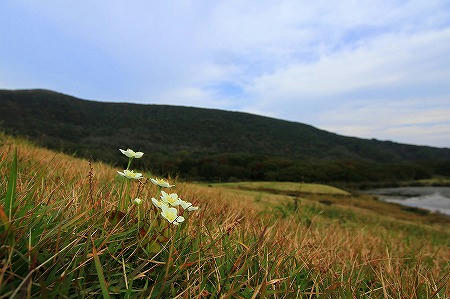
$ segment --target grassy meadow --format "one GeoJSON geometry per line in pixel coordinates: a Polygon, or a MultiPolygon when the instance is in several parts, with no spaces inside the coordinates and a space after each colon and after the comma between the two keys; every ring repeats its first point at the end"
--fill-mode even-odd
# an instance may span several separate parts
{"type": "Polygon", "coordinates": [[[63,298],[357,298],[448,298],[450,294],[449,276],[450,270],[450,223],[447,217],[407,210],[397,205],[380,202],[367,195],[352,194],[330,186],[267,182],[202,185],[168,180],[177,185],[166,192],[176,192],[182,199],[190,201],[201,208],[185,215],[186,221],[174,226],[161,217],[150,199],[159,193],[159,188],[150,182],[148,172],[139,182],[127,180],[117,174],[117,169],[102,163],[94,163],[38,147],[22,140],[2,135],[0,141],[1,206],[0,211],[0,298],[58,297],[63,298]],[[136,196],[144,200],[140,206],[132,204],[136,196]]]}
{"type": "Polygon", "coordinates": [[[331,186],[320,184],[305,183],[287,182],[269,182],[263,181],[259,182],[257,181],[255,182],[248,182],[226,183],[212,184],[215,186],[227,187],[230,188],[237,189],[262,191],[276,193],[278,192],[283,193],[293,194],[297,193],[302,194],[311,194],[334,195],[349,195],[349,193],[341,189],[331,186]]]}

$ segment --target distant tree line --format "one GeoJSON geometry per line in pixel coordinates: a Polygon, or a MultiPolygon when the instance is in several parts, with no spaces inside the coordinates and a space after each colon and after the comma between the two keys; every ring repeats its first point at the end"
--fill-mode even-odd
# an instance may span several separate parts
{"type": "MultiPolygon", "coordinates": [[[[187,151],[182,151],[173,153],[144,151],[147,158],[135,161],[136,168],[150,171],[156,175],[164,176],[168,175],[175,176],[188,180],[209,181],[230,181],[253,180],[284,181],[323,182],[388,182],[426,179],[437,175],[450,177],[450,161],[424,161],[389,163],[375,163],[375,162],[350,159],[343,160],[329,159],[323,160],[319,159],[299,160],[284,157],[245,153],[225,153],[221,154],[191,153],[187,151]]],[[[117,164],[120,154],[116,148],[102,147],[72,143],[66,143],[58,139],[42,137],[34,141],[49,148],[59,150],[73,155],[98,161],[103,161],[119,167],[126,166],[117,164]]]]}

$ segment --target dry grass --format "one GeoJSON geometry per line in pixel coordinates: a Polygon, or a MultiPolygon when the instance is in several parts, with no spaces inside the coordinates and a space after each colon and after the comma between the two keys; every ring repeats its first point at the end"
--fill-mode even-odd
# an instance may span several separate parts
{"type": "Polygon", "coordinates": [[[182,198],[196,203],[202,208],[178,227],[169,227],[157,218],[149,200],[158,190],[150,184],[125,184],[116,174],[116,170],[104,164],[92,163],[92,172],[88,162],[33,146],[23,141],[2,136],[0,167],[2,198],[0,237],[1,242],[0,257],[0,297],[106,297],[110,296],[148,298],[260,298],[264,297],[285,298],[348,298],[445,298],[449,296],[449,232],[446,226],[438,224],[430,225],[412,221],[407,217],[401,220],[394,216],[382,216],[369,209],[338,205],[326,206],[313,199],[301,199],[300,209],[296,211],[287,196],[200,186],[186,183],[177,184],[175,190],[182,198]],[[8,220],[5,201],[8,196],[7,185],[11,178],[11,164],[16,147],[18,155],[18,171],[12,219],[8,220]],[[144,199],[142,230],[138,231],[135,208],[127,204],[137,196],[144,199]]]}

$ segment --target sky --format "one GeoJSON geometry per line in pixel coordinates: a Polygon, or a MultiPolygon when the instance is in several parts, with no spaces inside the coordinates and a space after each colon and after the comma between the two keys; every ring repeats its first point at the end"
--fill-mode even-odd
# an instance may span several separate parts
{"type": "Polygon", "coordinates": [[[47,1],[1,0],[0,5],[0,89],[46,88],[82,98],[104,101],[179,105],[241,111],[310,124],[320,128],[344,135],[450,148],[450,1],[423,0],[419,1],[356,0],[324,1],[281,0],[275,1],[260,0],[134,1],[103,0],[77,1],[47,1]]]}

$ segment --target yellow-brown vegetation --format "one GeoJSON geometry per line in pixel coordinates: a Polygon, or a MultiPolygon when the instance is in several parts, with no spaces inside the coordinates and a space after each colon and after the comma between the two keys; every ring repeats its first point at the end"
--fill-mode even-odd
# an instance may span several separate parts
{"type": "Polygon", "coordinates": [[[144,227],[136,234],[135,207],[117,211],[118,202],[126,202],[136,197],[142,198],[144,212],[154,209],[150,199],[158,190],[145,179],[138,183],[123,183],[114,168],[102,163],[93,163],[35,146],[22,140],[1,136],[0,156],[1,196],[6,199],[14,152],[17,148],[18,166],[13,215],[10,221],[2,200],[0,238],[2,243],[0,253],[0,297],[79,297],[114,296],[133,298],[199,298],[203,297],[224,298],[341,298],[449,298],[450,233],[447,220],[432,221],[433,215],[422,216],[364,197],[329,198],[331,205],[319,203],[324,198],[317,195],[301,196],[296,210],[291,196],[257,191],[247,191],[178,182],[174,189],[181,197],[198,205],[200,209],[177,227],[167,227],[165,239],[159,239],[156,249],[147,239],[152,228],[150,219],[144,219],[144,227]]]}

